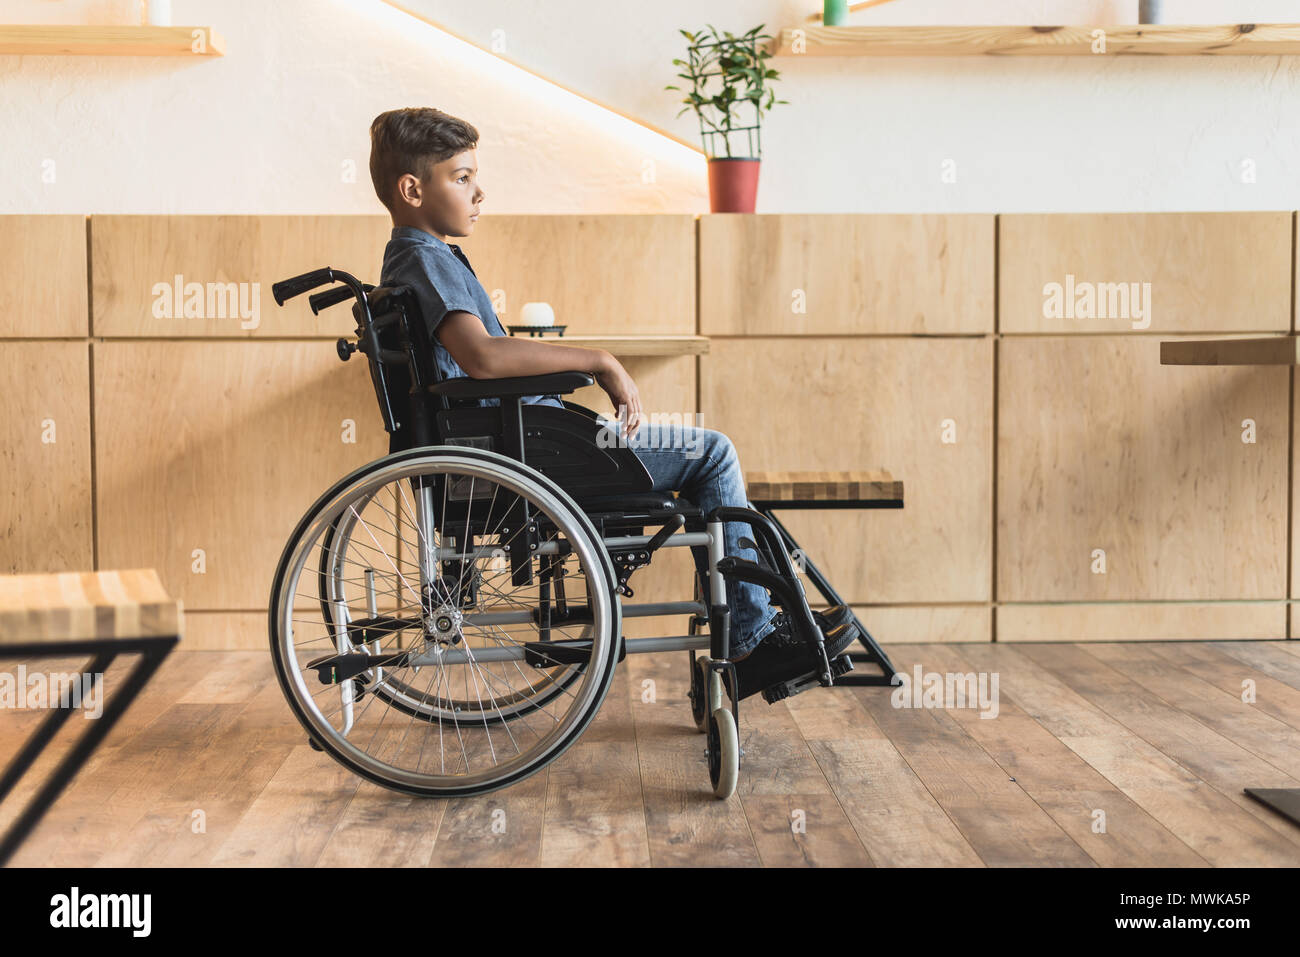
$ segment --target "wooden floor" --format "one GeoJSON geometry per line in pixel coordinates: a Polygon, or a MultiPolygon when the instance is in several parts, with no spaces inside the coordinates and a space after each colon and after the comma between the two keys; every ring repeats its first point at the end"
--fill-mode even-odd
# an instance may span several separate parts
{"type": "MultiPolygon", "coordinates": [[[[742,768],[737,794],[725,803],[711,796],[703,754],[704,736],[695,733],[685,695],[686,653],[629,655],[598,718],[575,745],[547,769],[510,788],[472,799],[414,799],[371,785],[309,747],[272,674],[268,652],[176,652],[11,862],[23,866],[455,865],[768,866],[1300,866],[1300,828],[1244,795],[1243,786],[1300,787],[1300,641],[1267,642],[889,646],[899,671],[998,672],[999,716],[984,720],[977,710],[894,709],[889,688],[817,688],[771,707],[756,696],[741,703],[742,768]],[[1256,702],[1241,702],[1247,678],[1255,684],[1256,702]],[[656,701],[641,701],[650,678],[656,701]]],[[[0,759],[7,761],[44,714],[36,711],[0,711],[0,759]]],[[[29,780],[0,809],[0,826],[8,825],[32,791],[29,780]]],[[[83,663],[42,661],[41,670],[78,670],[83,663]]]]}

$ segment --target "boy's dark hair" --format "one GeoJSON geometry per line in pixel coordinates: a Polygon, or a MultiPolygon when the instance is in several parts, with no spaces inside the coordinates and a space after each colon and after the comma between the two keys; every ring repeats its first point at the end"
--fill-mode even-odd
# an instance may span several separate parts
{"type": "Polygon", "coordinates": [[[436,164],[477,145],[479,134],[471,124],[434,108],[423,107],[392,110],[379,114],[370,126],[371,150],[369,165],[372,182],[379,200],[392,212],[395,181],[408,172],[424,180],[436,164]]]}

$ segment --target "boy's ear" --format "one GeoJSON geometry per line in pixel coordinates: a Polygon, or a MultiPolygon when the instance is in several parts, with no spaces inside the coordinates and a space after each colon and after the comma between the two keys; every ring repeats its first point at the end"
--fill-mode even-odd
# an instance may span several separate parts
{"type": "Polygon", "coordinates": [[[419,179],[412,174],[407,173],[398,178],[395,188],[395,198],[398,203],[417,208],[422,204],[423,187],[419,179]]]}

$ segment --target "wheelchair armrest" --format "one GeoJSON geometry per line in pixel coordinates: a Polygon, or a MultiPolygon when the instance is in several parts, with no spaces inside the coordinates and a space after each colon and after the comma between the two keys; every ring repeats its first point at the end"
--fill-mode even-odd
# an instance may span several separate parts
{"type": "Polygon", "coordinates": [[[527,376],[486,379],[477,379],[470,377],[455,377],[429,386],[430,392],[450,398],[484,398],[539,394],[567,394],[594,383],[594,377],[589,373],[574,371],[567,371],[534,376],[527,376]]]}

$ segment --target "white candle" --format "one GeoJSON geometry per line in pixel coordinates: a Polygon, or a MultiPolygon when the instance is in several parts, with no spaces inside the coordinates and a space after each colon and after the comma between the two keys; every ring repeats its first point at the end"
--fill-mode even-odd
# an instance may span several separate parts
{"type": "Polygon", "coordinates": [[[523,304],[520,313],[520,324],[529,326],[542,327],[555,325],[554,311],[551,305],[545,302],[530,302],[523,304]]]}
{"type": "Polygon", "coordinates": [[[148,25],[167,26],[172,25],[171,0],[147,0],[147,21],[148,25]]]}

